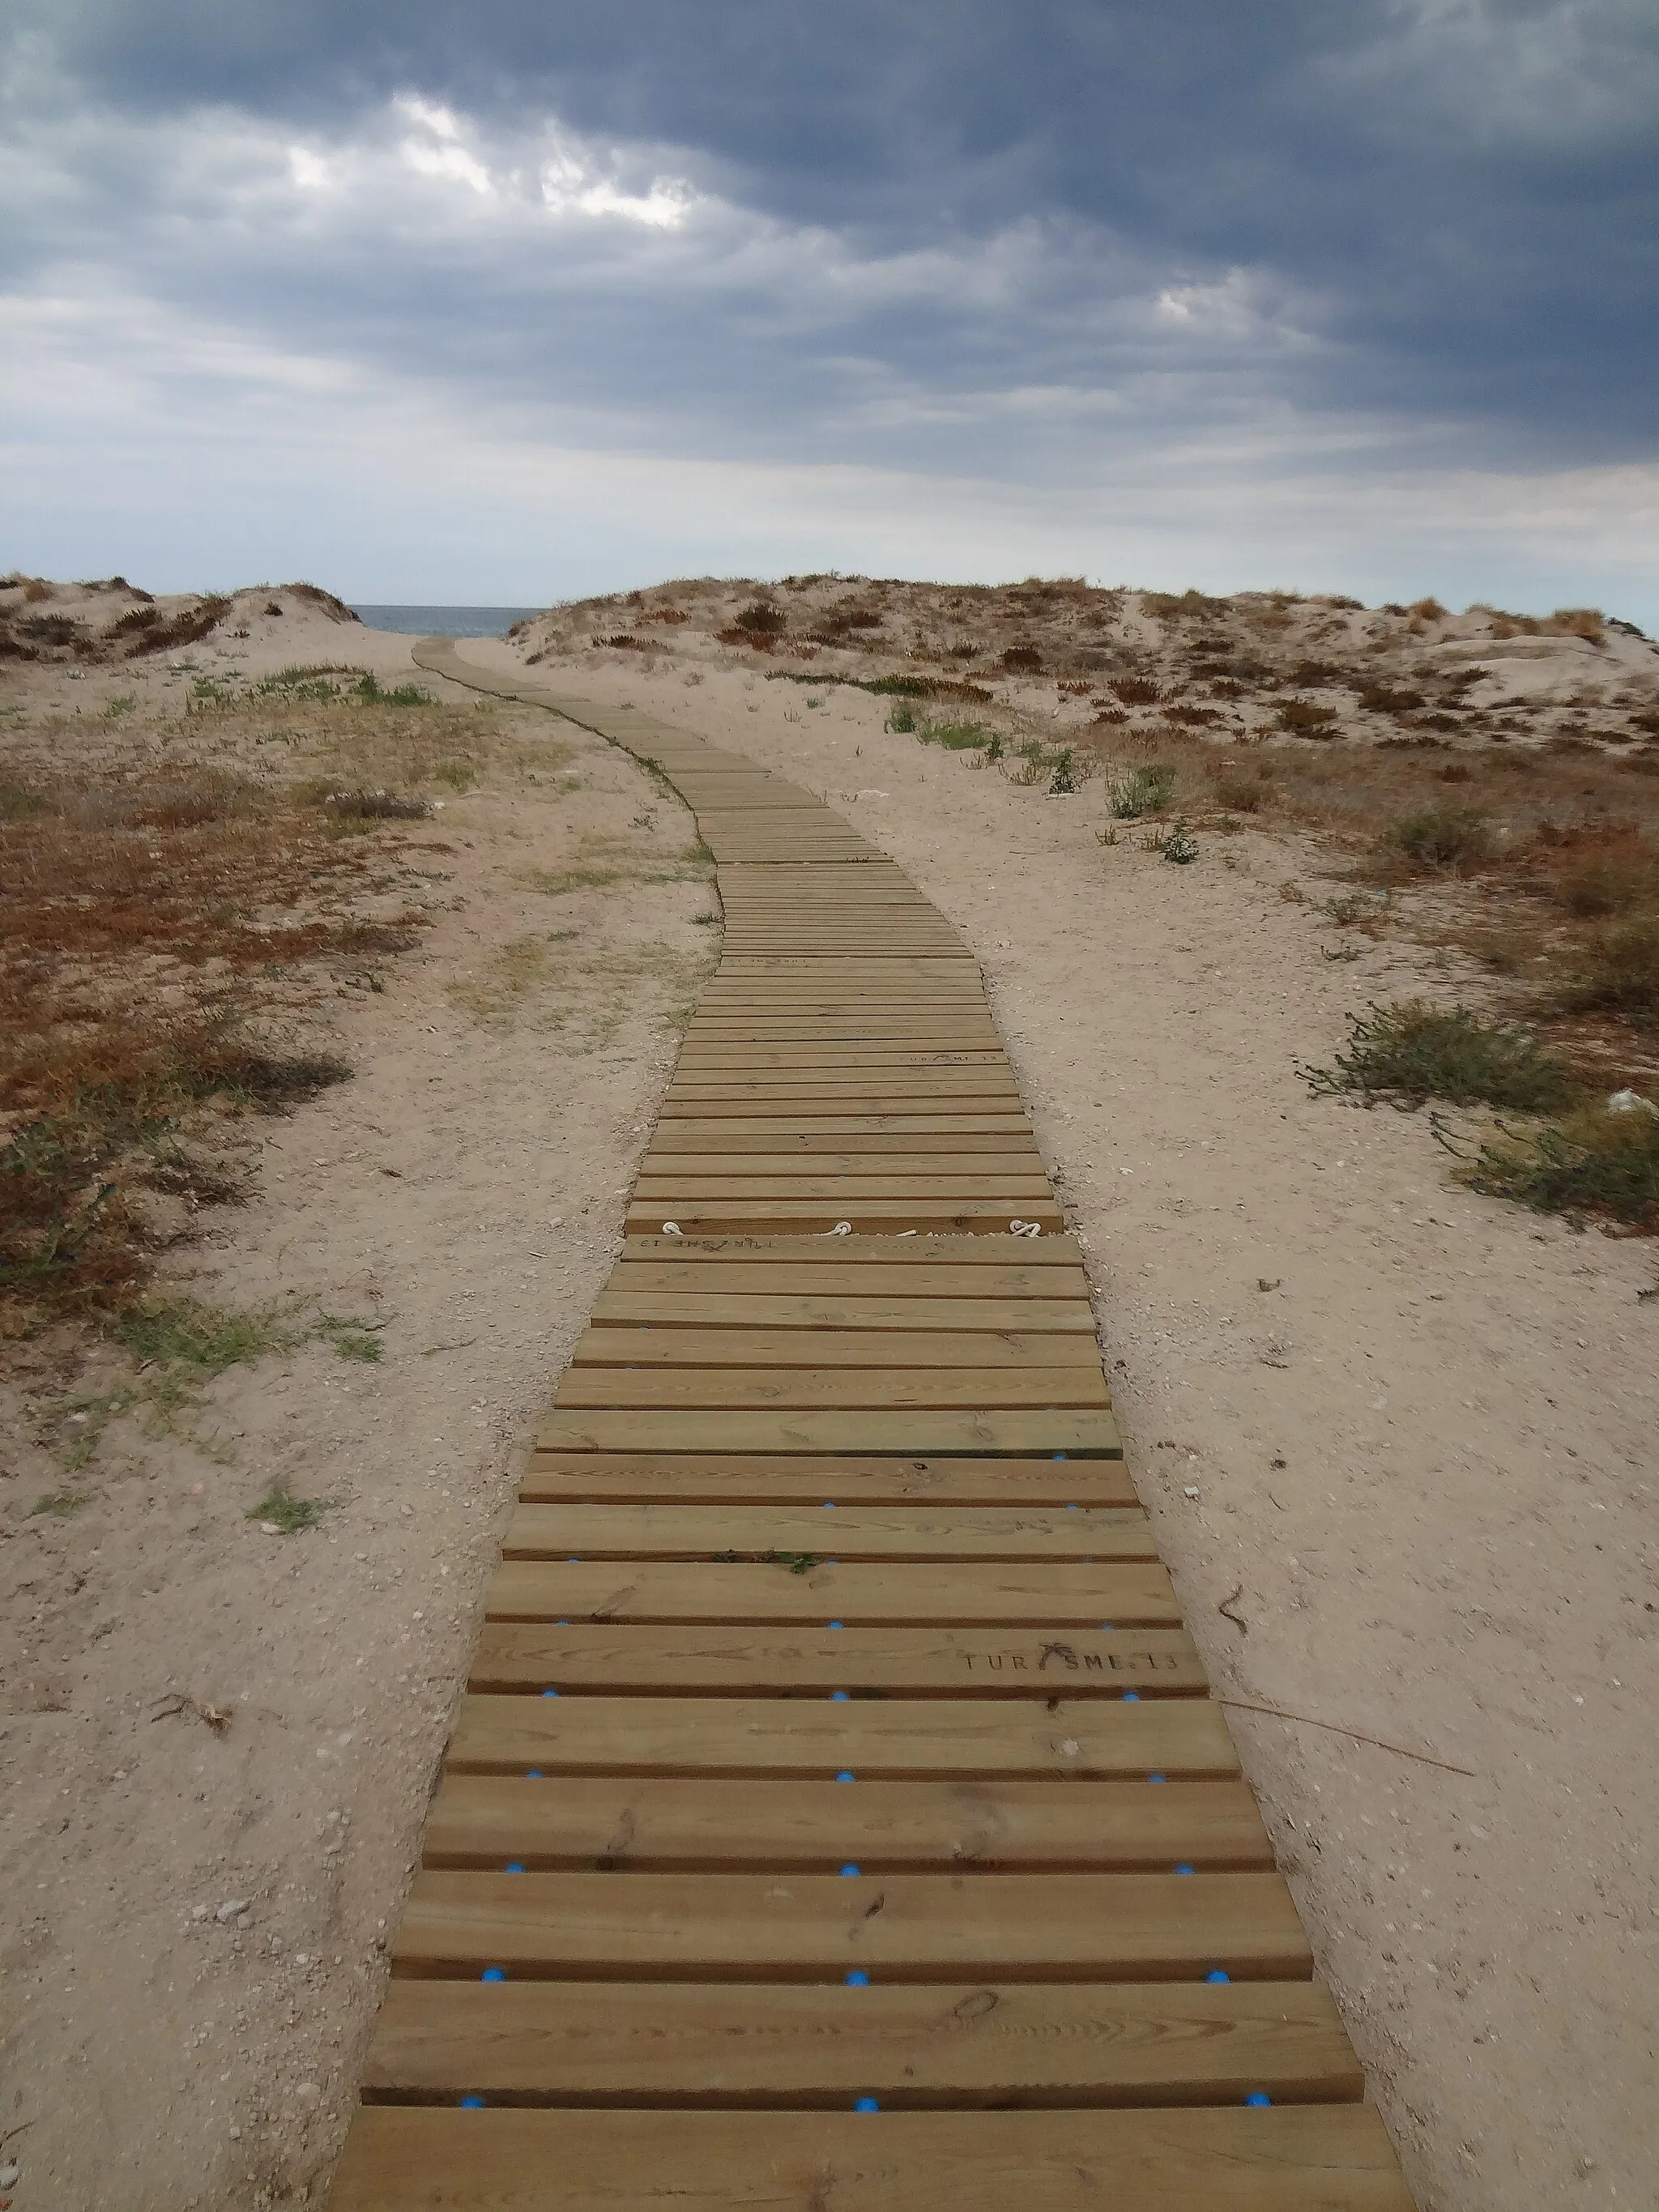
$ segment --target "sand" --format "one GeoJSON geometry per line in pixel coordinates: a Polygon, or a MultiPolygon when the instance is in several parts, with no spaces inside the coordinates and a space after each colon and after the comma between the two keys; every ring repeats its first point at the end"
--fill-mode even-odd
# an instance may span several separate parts
{"type": "MultiPolygon", "coordinates": [[[[843,691],[819,708],[739,668],[681,669],[665,653],[650,671],[590,656],[532,672],[550,687],[641,705],[807,781],[907,868],[981,957],[1046,1158],[1086,1249],[1129,1458],[1219,1692],[1303,1718],[1231,1716],[1275,1841],[1425,2212],[1511,2212],[1651,2203],[1655,1783],[1654,1351],[1651,1247],[1571,1232],[1451,1187],[1425,1119],[1312,1100],[1295,1062],[1328,1058],[1368,999],[1457,989],[1460,972],[1398,939],[1328,963],[1318,917],[1277,892],[1322,865],[1315,848],[1248,830],[1177,870],[1129,841],[1103,848],[1099,787],[1055,799],[882,730],[883,703],[843,691]]],[[[357,1079],[271,1127],[260,1201],[179,1259],[201,1294],[246,1302],[291,1287],[390,1316],[384,1365],[353,1370],[313,1347],[214,1386],[226,1467],[179,1443],[130,1437],[94,1504],[69,1522],[26,1516],[41,1465],[20,1467],[0,1520],[0,1753],[9,1778],[0,1832],[0,2153],[22,2161],[16,2209],[315,2202],[342,2136],[382,1971],[520,1454],[615,1248],[627,1182],[675,1044],[661,1016],[633,1015],[599,1052],[532,1027],[480,1031],[444,990],[547,913],[512,881],[523,856],[669,806],[627,761],[582,739],[582,792],[528,808],[480,796],[456,805],[445,834],[465,828],[428,951],[399,965],[386,997],[339,1013],[357,1079]],[[344,1501],[311,1535],[270,1539],[243,1514],[272,1469],[344,1501]]],[[[586,932],[698,949],[699,885],[580,894],[586,932]]],[[[331,649],[390,676],[408,668],[408,641],[333,630],[331,649]]],[[[513,648],[468,641],[463,657],[519,671],[513,648]]]]}

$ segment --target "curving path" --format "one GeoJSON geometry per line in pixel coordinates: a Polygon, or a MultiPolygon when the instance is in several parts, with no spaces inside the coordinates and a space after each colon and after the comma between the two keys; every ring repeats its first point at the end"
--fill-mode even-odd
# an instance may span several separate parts
{"type": "Polygon", "coordinates": [[[658,765],[685,797],[715,858],[727,924],[722,961],[690,1026],[628,1211],[626,1244],[538,1436],[434,1805],[332,2203],[334,2212],[1410,2212],[1410,2198],[1291,1903],[1121,1460],[1079,1254],[1057,1208],[969,951],[893,863],[805,789],[635,711],[599,708],[476,668],[434,639],[416,657],[434,672],[556,710],[658,765]]]}

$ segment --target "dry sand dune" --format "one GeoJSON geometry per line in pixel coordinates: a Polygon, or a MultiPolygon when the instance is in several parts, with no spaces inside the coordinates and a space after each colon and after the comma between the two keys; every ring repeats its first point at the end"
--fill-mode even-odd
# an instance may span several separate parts
{"type": "MultiPolygon", "coordinates": [[[[825,578],[795,589],[695,583],[549,614],[507,644],[467,643],[462,657],[592,699],[635,701],[808,782],[901,861],[979,953],[1049,1163],[1086,1247],[1132,1462],[1316,1941],[1425,2212],[1530,2212],[1651,2200],[1656,1664],[1653,1249],[1458,1187],[1425,1118],[1311,1097],[1296,1062],[1329,1062],[1352,1012],[1412,994],[1489,1006],[1526,986],[1541,1013],[1598,934],[1640,921],[1659,670],[1647,641],[1577,613],[1552,625],[1259,596],[1200,603],[1036,585],[992,596],[825,578]],[[1153,759],[1170,766],[1200,857],[1173,867],[1108,805],[1107,786],[1153,759]],[[1486,823],[1462,871],[1375,849],[1386,823],[1434,805],[1486,823]],[[1611,915],[1573,887],[1597,867],[1633,891],[1611,915]],[[1001,762],[947,732],[971,721],[1003,738],[1001,762]],[[1048,795],[1064,749],[1079,790],[1048,795]]],[[[61,659],[0,659],[0,734],[13,855],[49,841],[70,883],[33,884],[32,965],[8,969],[12,1130],[39,1116],[52,1070],[20,1044],[20,1007],[82,1041],[115,1020],[97,974],[155,1018],[237,997],[278,1058],[337,1054],[356,1073],[269,1116],[222,1088],[185,1128],[173,1188],[129,1155],[112,1169],[148,1302],[280,1315],[289,1344],[176,1393],[63,1307],[14,1297],[9,1456],[0,1510],[0,1736],[9,1780],[0,1832],[0,2154],[21,2162],[16,2209],[315,2202],[334,2153],[520,1445],[601,1278],[684,1004],[718,936],[686,816],[638,767],[566,723],[475,698],[411,670],[408,647],[282,590],[236,597],[208,636],[135,659],[71,637],[61,659]],[[89,943],[76,914],[112,915],[218,871],[216,933],[89,943]],[[334,663],[445,696],[401,706],[342,674],[258,687],[290,663],[334,663]],[[330,1510],[286,1539],[246,1517],[276,1480],[330,1510]],[[381,788],[444,804],[418,818],[362,811],[381,788]]],[[[1609,1083],[1649,1083],[1652,1036],[1607,1005],[1551,1018],[1550,1035],[1609,1083]]]]}

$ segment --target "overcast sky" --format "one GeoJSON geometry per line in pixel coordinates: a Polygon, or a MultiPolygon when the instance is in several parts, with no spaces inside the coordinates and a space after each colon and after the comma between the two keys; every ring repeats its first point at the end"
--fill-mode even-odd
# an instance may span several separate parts
{"type": "Polygon", "coordinates": [[[356,599],[533,603],[684,574],[823,568],[993,580],[1039,572],[1214,591],[1271,585],[1546,608],[1589,600],[1659,629],[1659,3],[1643,0],[7,0],[0,15],[0,569],[128,575],[169,589],[307,574],[356,599]]]}

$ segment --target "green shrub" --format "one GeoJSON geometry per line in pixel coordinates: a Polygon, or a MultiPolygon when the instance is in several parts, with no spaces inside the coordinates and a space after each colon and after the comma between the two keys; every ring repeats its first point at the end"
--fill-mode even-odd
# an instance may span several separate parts
{"type": "Polygon", "coordinates": [[[1486,857],[1491,848],[1490,830],[1485,817],[1474,810],[1439,804],[1422,808],[1397,818],[1386,833],[1385,843],[1420,867],[1453,870],[1486,857]]]}
{"type": "Polygon", "coordinates": [[[1108,794],[1112,813],[1117,819],[1137,819],[1163,812],[1173,797],[1176,783],[1176,770],[1166,763],[1153,762],[1137,765],[1122,781],[1109,781],[1108,794]]]}
{"type": "Polygon", "coordinates": [[[1645,915],[1594,934],[1575,954],[1576,975],[1565,997],[1571,1010],[1614,1012],[1642,1028],[1659,1027],[1659,915],[1645,915]]]}
{"type": "Polygon", "coordinates": [[[1641,1108],[1619,1113],[1598,1103],[1528,1135],[1505,1131],[1454,1170],[1462,1182],[1484,1194],[1505,1197],[1540,1212],[1603,1214],[1638,1227],[1659,1228],[1659,1115],[1641,1108]]]}
{"type": "Polygon", "coordinates": [[[1357,1094],[1367,1103],[1385,1097],[1409,1110],[1434,1097],[1461,1105],[1483,1103],[1523,1111],[1549,1112],[1571,1102],[1577,1090],[1569,1070],[1525,1030],[1490,1021],[1464,1008],[1442,1009],[1411,1000],[1352,1017],[1349,1048],[1330,1068],[1303,1068],[1315,1095],[1357,1094]]]}

